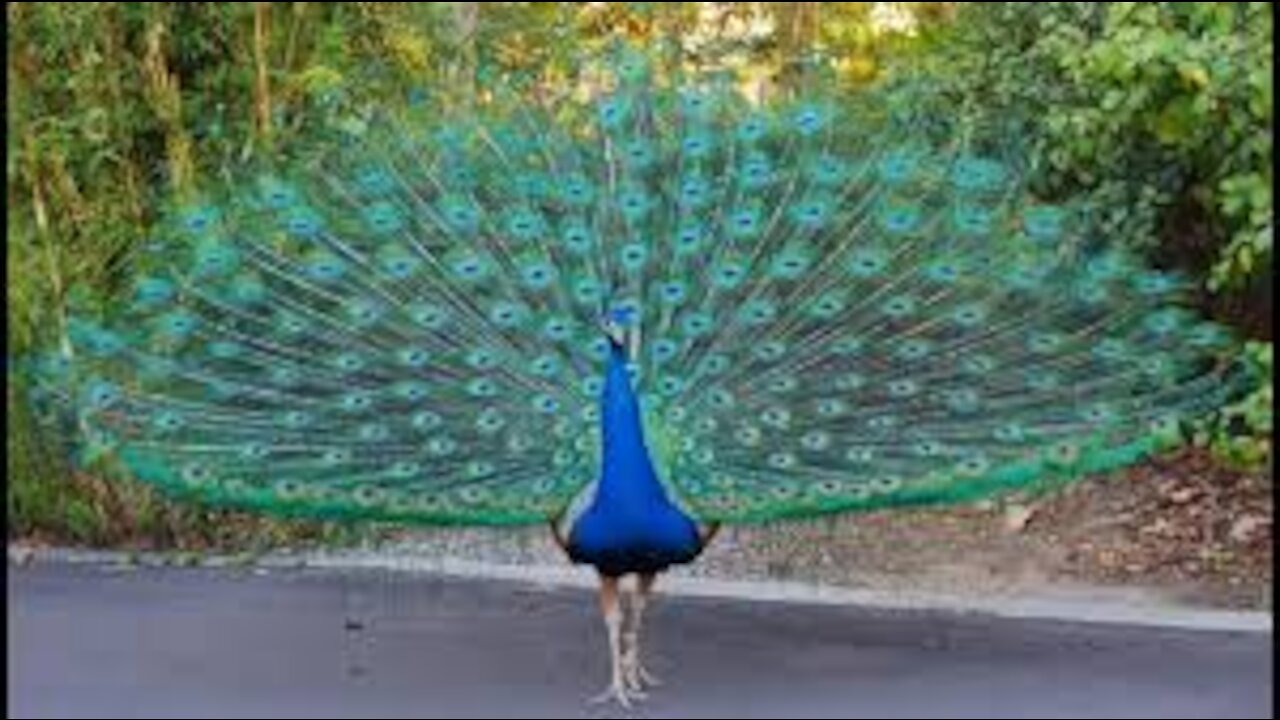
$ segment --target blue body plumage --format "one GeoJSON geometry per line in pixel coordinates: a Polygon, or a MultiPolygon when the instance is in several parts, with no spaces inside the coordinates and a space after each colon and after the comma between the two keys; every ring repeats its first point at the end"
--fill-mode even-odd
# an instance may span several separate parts
{"type": "Polygon", "coordinates": [[[591,503],[573,522],[568,538],[568,553],[575,562],[592,564],[604,575],[614,577],[629,573],[650,573],[693,560],[703,547],[695,521],[671,501],[659,480],[646,444],[638,401],[629,379],[625,350],[613,342],[601,397],[602,466],[591,503]]]}

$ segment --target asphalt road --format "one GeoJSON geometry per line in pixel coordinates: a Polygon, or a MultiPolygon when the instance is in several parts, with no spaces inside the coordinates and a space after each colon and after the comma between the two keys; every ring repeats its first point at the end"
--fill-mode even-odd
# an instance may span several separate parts
{"type": "MultiPolygon", "coordinates": [[[[585,700],[605,686],[605,637],[591,595],[577,590],[547,590],[521,584],[359,572],[277,571],[265,575],[225,570],[112,570],[93,566],[39,565],[9,569],[8,718],[555,718],[628,716],[615,708],[588,707],[585,700]]],[[[886,611],[666,597],[659,600],[648,621],[651,668],[667,683],[631,717],[757,718],[1271,718],[1271,636],[1218,634],[886,611]]]]}

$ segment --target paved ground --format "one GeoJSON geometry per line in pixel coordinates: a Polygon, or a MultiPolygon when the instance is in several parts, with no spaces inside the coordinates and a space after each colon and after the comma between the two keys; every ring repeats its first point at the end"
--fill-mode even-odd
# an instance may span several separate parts
{"type": "MultiPolygon", "coordinates": [[[[266,576],[226,570],[133,570],[40,564],[9,570],[9,718],[390,718],[595,717],[623,715],[583,703],[604,685],[604,636],[590,595],[576,590],[548,590],[512,583],[385,574],[275,571],[266,576]]],[[[650,621],[653,670],[668,682],[634,717],[851,718],[1271,718],[1271,634],[1232,635],[764,603],[666,598],[655,607],[650,621]]]]}

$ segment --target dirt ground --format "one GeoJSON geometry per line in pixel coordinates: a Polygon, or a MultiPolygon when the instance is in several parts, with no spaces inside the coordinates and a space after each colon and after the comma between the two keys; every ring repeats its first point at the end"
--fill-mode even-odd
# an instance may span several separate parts
{"type": "Polygon", "coordinates": [[[957,592],[1013,592],[1077,586],[1151,589],[1194,603],[1227,608],[1270,609],[1272,579],[1272,480],[1266,475],[1233,472],[1222,468],[1201,452],[1193,451],[1103,477],[1081,481],[1030,502],[1012,499],[969,506],[885,513],[732,531],[704,556],[708,574],[759,574],[761,564],[767,576],[834,583],[847,586],[916,587],[957,592]]]}

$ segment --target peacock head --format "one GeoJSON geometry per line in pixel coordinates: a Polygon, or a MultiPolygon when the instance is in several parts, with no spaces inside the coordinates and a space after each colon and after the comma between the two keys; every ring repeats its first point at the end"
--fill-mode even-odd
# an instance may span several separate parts
{"type": "Polygon", "coordinates": [[[626,309],[612,309],[602,319],[602,329],[613,345],[618,346],[625,346],[627,330],[632,326],[632,314],[626,309]]]}
{"type": "Polygon", "coordinates": [[[619,306],[611,309],[603,316],[601,322],[603,331],[614,349],[628,351],[631,356],[638,352],[639,333],[638,312],[633,306],[619,306]]]}

